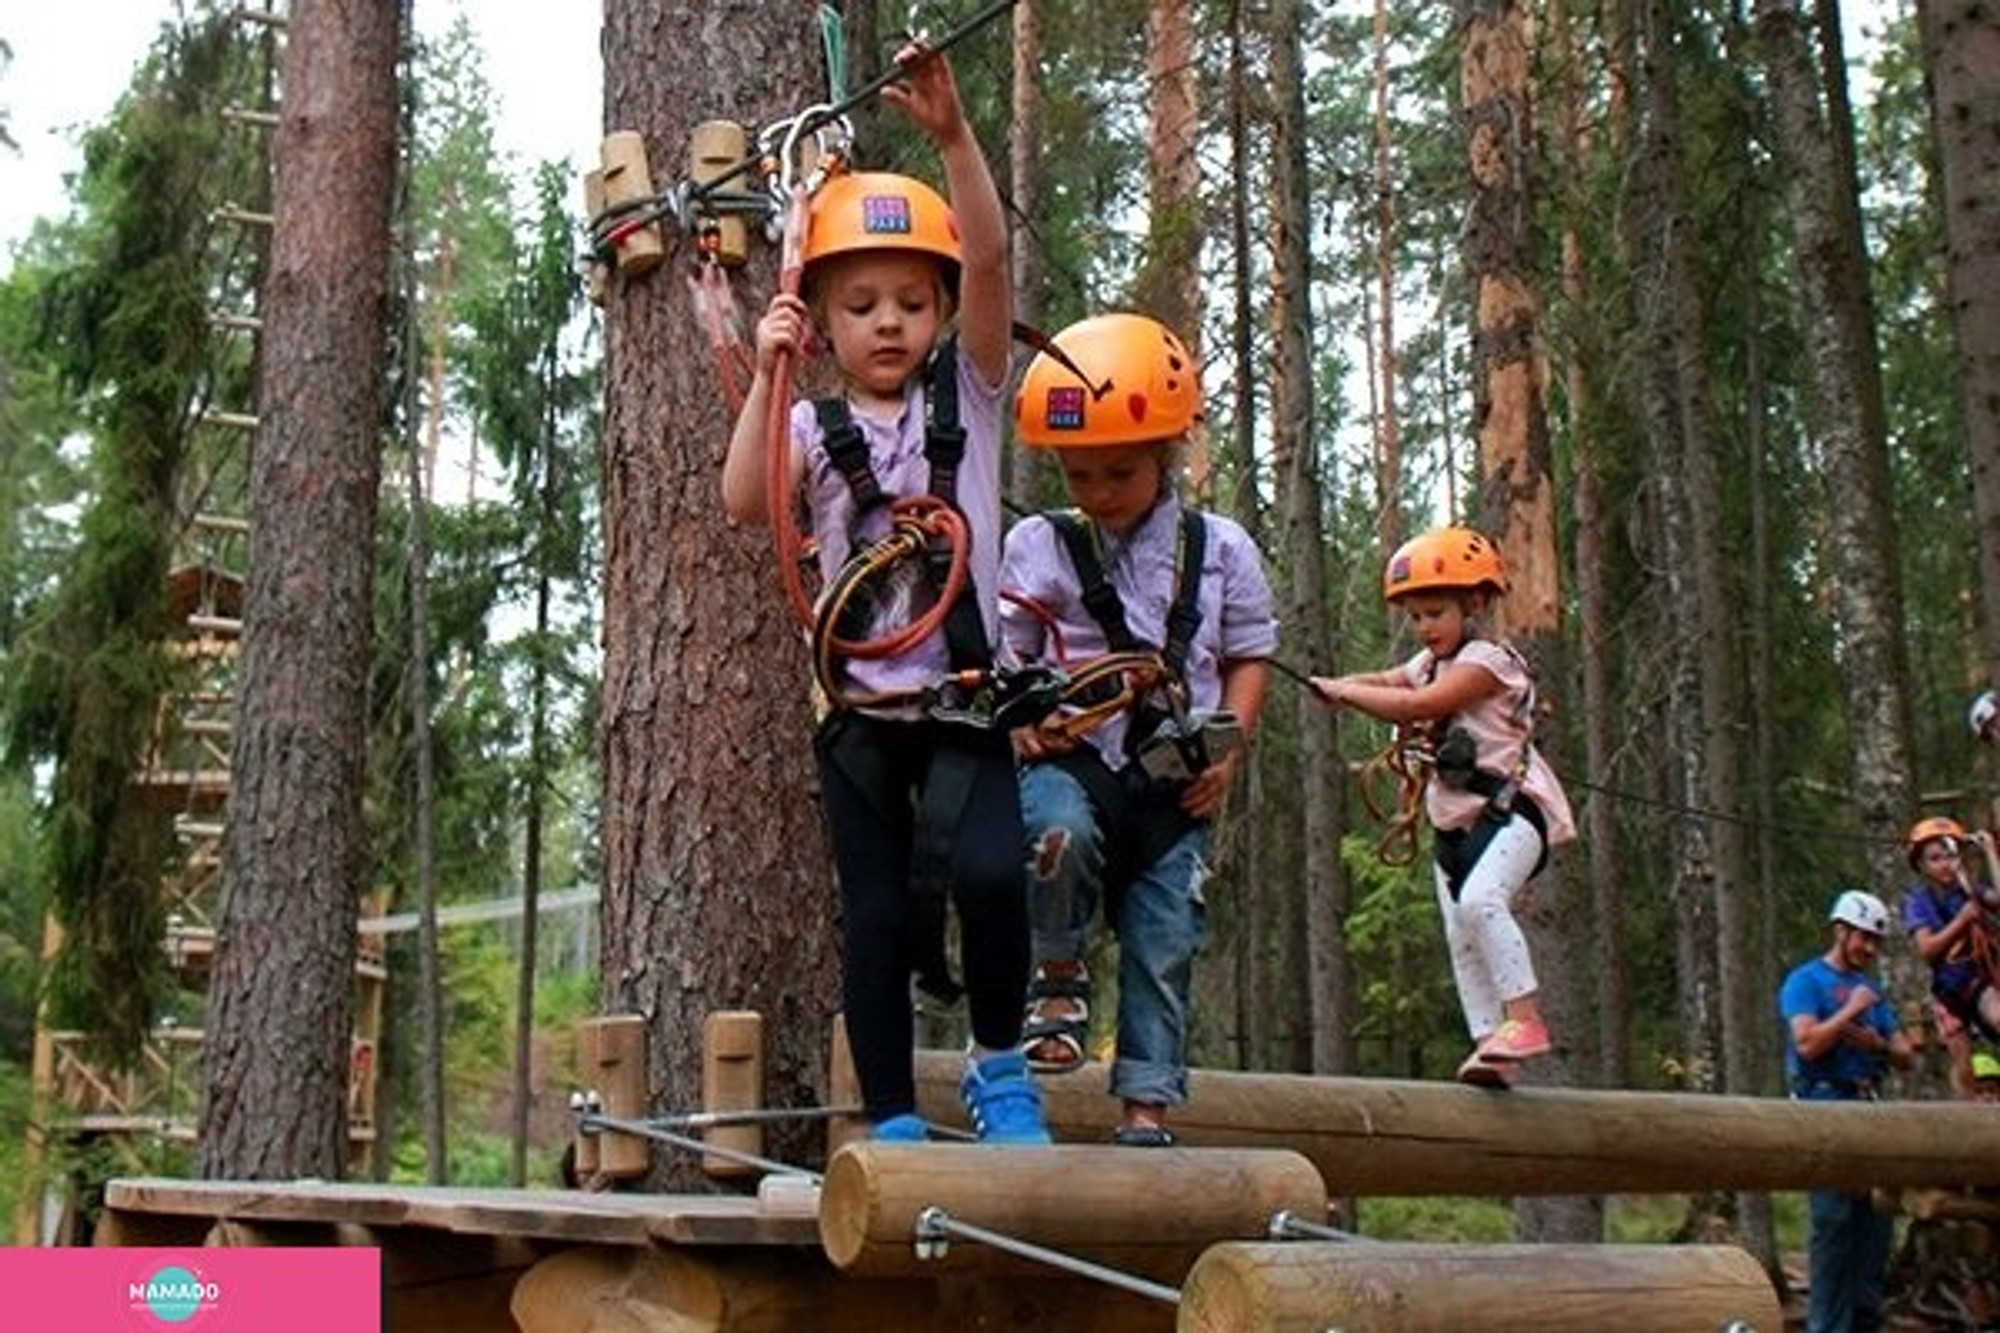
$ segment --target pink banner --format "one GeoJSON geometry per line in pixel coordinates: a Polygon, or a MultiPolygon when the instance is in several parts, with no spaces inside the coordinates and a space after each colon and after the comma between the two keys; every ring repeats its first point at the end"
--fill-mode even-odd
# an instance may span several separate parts
{"type": "Polygon", "coordinates": [[[0,1249],[0,1288],[10,1292],[6,1325],[11,1328],[90,1333],[112,1330],[186,1330],[190,1333],[378,1333],[382,1327],[381,1255],[368,1248],[269,1248],[64,1248],[0,1249]]]}

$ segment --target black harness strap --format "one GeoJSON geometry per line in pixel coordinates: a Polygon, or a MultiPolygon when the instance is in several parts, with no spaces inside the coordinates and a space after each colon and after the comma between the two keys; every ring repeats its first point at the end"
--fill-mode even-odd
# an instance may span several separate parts
{"type": "MultiPolygon", "coordinates": [[[[1149,780],[1132,762],[1114,773],[1092,745],[1082,747],[1051,760],[1075,777],[1095,806],[1101,826],[1106,830],[1106,881],[1114,895],[1173,846],[1197,822],[1180,810],[1175,788],[1149,780]]],[[[1083,607],[1101,627],[1111,651],[1140,653],[1150,648],[1131,631],[1121,600],[1104,567],[1097,530],[1081,513],[1072,509],[1045,513],[1066,549],[1078,578],[1083,607]]],[[[1159,653],[1177,686],[1183,684],[1188,654],[1202,619],[1199,596],[1207,528],[1200,511],[1186,507],[1181,516],[1174,597],[1166,619],[1166,640],[1159,653]]],[[[1143,708],[1126,732],[1128,759],[1140,742],[1147,720],[1143,708]]]]}
{"type": "MultiPolygon", "coordinates": [[[[1077,510],[1050,511],[1044,515],[1059,535],[1077,574],[1084,608],[1103,630],[1108,646],[1115,652],[1138,652],[1150,649],[1133,634],[1126,619],[1123,604],[1104,567],[1096,527],[1077,510]]],[[[1166,643],[1159,647],[1163,661],[1177,682],[1183,678],[1191,644],[1202,620],[1199,597],[1201,571],[1205,557],[1206,525],[1199,511],[1189,508],[1182,511],[1177,555],[1175,596],[1166,619],[1166,643]]]]}
{"type": "Polygon", "coordinates": [[[884,502],[886,498],[870,464],[868,448],[860,428],[854,423],[850,407],[844,396],[814,399],[815,414],[822,432],[823,446],[832,465],[844,478],[855,501],[857,517],[884,502]]]}

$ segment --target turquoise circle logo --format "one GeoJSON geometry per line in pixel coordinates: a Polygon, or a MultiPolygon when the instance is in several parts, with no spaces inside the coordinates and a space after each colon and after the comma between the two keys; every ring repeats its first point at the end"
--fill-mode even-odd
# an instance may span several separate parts
{"type": "Polygon", "coordinates": [[[131,1293],[135,1307],[141,1308],[163,1323],[182,1324],[192,1319],[205,1308],[217,1302],[220,1294],[217,1284],[205,1280],[184,1266],[170,1265],[160,1269],[142,1283],[134,1283],[131,1293]]]}

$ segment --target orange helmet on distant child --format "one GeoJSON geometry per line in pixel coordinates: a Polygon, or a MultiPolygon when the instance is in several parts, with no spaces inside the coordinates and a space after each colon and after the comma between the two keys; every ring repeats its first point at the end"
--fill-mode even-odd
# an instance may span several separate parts
{"type": "Polygon", "coordinates": [[[1473,591],[1487,586],[1497,593],[1505,593],[1508,587],[1505,563],[1496,545],[1489,538],[1470,528],[1453,526],[1431,530],[1410,539],[1395,551],[1385,567],[1383,589],[1385,599],[1392,602],[1403,596],[1428,591],[1473,591]]]}
{"type": "Polygon", "coordinates": [[[1929,842],[1940,839],[1948,840],[1954,847],[1968,838],[1966,830],[1954,819],[1940,816],[1926,818],[1919,821],[1910,828],[1905,838],[1906,856],[1911,865],[1915,866],[1922,847],[1929,842]]]}
{"type": "Polygon", "coordinates": [[[1136,313],[1111,313],[1087,318],[1064,329],[1030,362],[1015,401],[1017,437],[1024,446],[1049,448],[1114,447],[1155,443],[1183,436],[1203,418],[1198,365],[1184,343],[1164,323],[1136,313]]]}
{"type": "Polygon", "coordinates": [[[907,250],[927,254],[945,262],[947,292],[955,291],[959,266],[962,261],[959,231],[948,203],[932,187],[905,175],[879,172],[852,172],[829,177],[811,197],[809,225],[802,249],[802,262],[809,273],[815,262],[845,254],[875,250],[907,250]]]}

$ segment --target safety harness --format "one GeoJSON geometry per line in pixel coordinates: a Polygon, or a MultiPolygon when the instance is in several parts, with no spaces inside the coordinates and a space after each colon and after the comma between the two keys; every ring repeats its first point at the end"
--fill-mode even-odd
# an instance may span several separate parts
{"type": "MultiPolygon", "coordinates": [[[[1503,773],[1479,766],[1476,745],[1469,731],[1450,717],[1433,722],[1432,770],[1434,779],[1453,788],[1467,790],[1486,799],[1479,819],[1468,828],[1435,830],[1434,857],[1445,876],[1453,900],[1457,901],[1466,879],[1498,832],[1517,811],[1536,828],[1542,839],[1542,852],[1531,875],[1541,872],[1548,857],[1546,819],[1538,804],[1523,791],[1533,750],[1534,693],[1531,679],[1525,707],[1527,725],[1513,770],[1503,773]]],[[[1507,642],[1497,644],[1527,672],[1526,660],[1507,642]]],[[[1433,681],[1444,663],[1434,658],[1429,667],[1429,679],[1433,681]]]]}
{"type": "MultiPolygon", "coordinates": [[[[964,456],[967,435],[960,421],[957,338],[946,337],[935,349],[926,370],[926,415],[924,455],[929,468],[929,495],[957,511],[957,475],[964,456]]],[[[873,470],[867,442],[844,395],[815,399],[813,404],[828,460],[845,481],[855,504],[852,530],[857,530],[864,515],[891,502],[873,470]]],[[[950,661],[954,671],[985,670],[993,662],[973,585],[968,578],[948,610],[943,627],[950,661]]],[[[934,542],[926,554],[926,571],[936,588],[944,587],[943,572],[950,562],[950,552],[934,542]]],[[[842,638],[859,638],[864,627],[837,626],[842,638]]]]}
{"type": "MultiPolygon", "coordinates": [[[[1113,772],[1093,745],[1081,745],[1049,760],[1074,775],[1096,807],[1107,836],[1107,879],[1114,885],[1125,883],[1152,864],[1197,823],[1178,804],[1179,785],[1150,779],[1134,760],[1150,735],[1173,717],[1155,702],[1139,704],[1124,735],[1125,766],[1113,772]]],[[[1077,576],[1082,604],[1104,633],[1108,647],[1115,653],[1156,652],[1166,669],[1165,689],[1176,701],[1186,697],[1185,672],[1192,641],[1202,622],[1199,594],[1208,532],[1201,512],[1187,507],[1181,513],[1176,555],[1175,590],[1166,620],[1164,644],[1147,645],[1131,631],[1121,599],[1106,572],[1097,528],[1073,508],[1043,514],[1060,538],[1077,576]]]]}
{"type": "MultiPolygon", "coordinates": [[[[921,724],[932,729],[931,761],[918,796],[912,859],[912,902],[907,939],[919,986],[942,1002],[951,1003],[963,992],[948,963],[946,922],[953,849],[981,765],[1010,752],[1006,732],[931,720],[921,724]]],[[[929,495],[956,511],[958,474],[968,438],[960,420],[956,337],[941,341],[926,370],[925,458],[929,467],[929,495]]],[[[868,444],[844,396],[813,400],[828,460],[844,480],[854,501],[853,533],[868,513],[891,503],[871,465],[868,444]]],[[[899,801],[883,746],[863,738],[850,708],[836,708],[823,725],[821,741],[825,753],[873,800],[899,801]]],[[[953,672],[985,672],[993,660],[972,580],[966,578],[942,622],[947,651],[953,672]]],[[[943,589],[952,552],[933,541],[924,553],[925,575],[934,589],[943,589]]],[[[859,639],[868,627],[836,623],[829,628],[842,639],[859,639]]]]}

